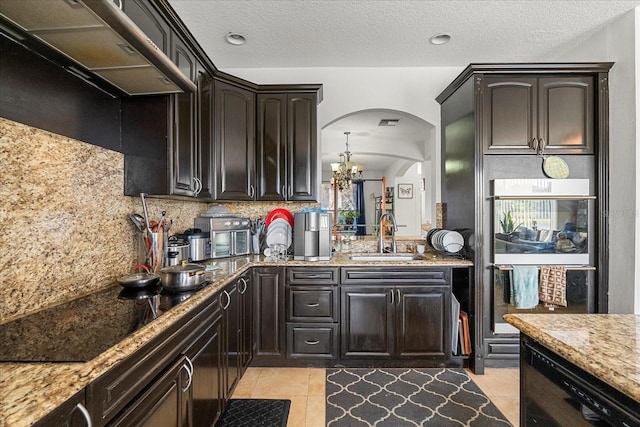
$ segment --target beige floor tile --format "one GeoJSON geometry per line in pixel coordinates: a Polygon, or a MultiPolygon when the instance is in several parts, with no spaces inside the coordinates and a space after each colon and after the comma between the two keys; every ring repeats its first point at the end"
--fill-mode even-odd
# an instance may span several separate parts
{"type": "Polygon", "coordinates": [[[261,372],[261,368],[253,368],[249,367],[246,371],[238,383],[233,393],[233,398],[251,398],[261,372]]]}
{"type": "Polygon", "coordinates": [[[254,396],[258,396],[268,397],[273,395],[308,396],[309,372],[303,368],[263,368],[257,381],[253,392],[254,396]]]}
{"type": "Polygon", "coordinates": [[[306,420],[307,400],[307,396],[282,396],[281,399],[287,399],[291,400],[291,404],[289,416],[287,422],[287,427],[305,427],[306,420]]]}
{"type": "Polygon", "coordinates": [[[309,370],[309,385],[308,396],[321,396],[324,398],[325,394],[326,376],[326,370],[323,368],[313,368],[309,370]]]}
{"type": "Polygon", "coordinates": [[[505,416],[515,427],[519,426],[519,397],[496,396],[491,399],[492,401],[505,416]]]}
{"type": "Polygon", "coordinates": [[[326,407],[324,394],[321,396],[308,396],[306,416],[306,423],[305,427],[324,427],[325,425],[326,407]]]}

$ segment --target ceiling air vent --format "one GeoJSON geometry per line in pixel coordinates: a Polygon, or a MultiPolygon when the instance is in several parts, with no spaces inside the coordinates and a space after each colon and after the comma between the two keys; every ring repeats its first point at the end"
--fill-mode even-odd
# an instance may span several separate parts
{"type": "Polygon", "coordinates": [[[399,120],[400,119],[381,119],[378,125],[379,126],[395,126],[398,124],[399,120]]]}

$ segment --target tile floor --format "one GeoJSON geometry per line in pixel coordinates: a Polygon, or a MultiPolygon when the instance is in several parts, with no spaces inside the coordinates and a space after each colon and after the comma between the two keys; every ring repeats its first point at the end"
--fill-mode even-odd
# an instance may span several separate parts
{"type": "MultiPolygon", "coordinates": [[[[257,367],[248,369],[234,391],[232,398],[262,398],[285,399],[291,400],[291,407],[287,427],[325,427],[325,368],[261,368],[257,367]]],[[[469,375],[473,380],[503,413],[515,427],[519,427],[519,369],[509,369],[485,368],[485,375],[475,375],[468,370],[469,375]]]]}

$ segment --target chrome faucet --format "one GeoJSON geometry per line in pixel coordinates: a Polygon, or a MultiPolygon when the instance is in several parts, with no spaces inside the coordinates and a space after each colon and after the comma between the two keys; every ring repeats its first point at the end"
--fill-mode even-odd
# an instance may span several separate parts
{"type": "Polygon", "coordinates": [[[392,230],[392,252],[396,253],[397,248],[395,238],[395,233],[397,230],[397,224],[394,215],[390,212],[385,212],[381,214],[379,221],[379,252],[384,254],[384,231],[382,225],[385,218],[389,219],[392,223],[391,232],[392,230]]]}

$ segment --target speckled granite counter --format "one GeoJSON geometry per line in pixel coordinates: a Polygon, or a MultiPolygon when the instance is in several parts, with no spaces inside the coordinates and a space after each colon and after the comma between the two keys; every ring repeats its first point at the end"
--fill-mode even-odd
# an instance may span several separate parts
{"type": "Polygon", "coordinates": [[[18,427],[31,425],[71,397],[80,390],[113,367],[178,320],[195,307],[252,266],[330,266],[334,267],[363,265],[406,266],[452,266],[465,267],[473,265],[470,261],[426,253],[421,260],[411,261],[386,261],[382,263],[354,261],[349,258],[349,254],[338,254],[329,261],[321,262],[270,260],[260,256],[240,257],[217,261],[218,270],[206,273],[213,283],[182,303],[174,307],[152,322],[133,333],[119,343],[89,362],[83,363],[0,363],[0,427],[18,427]]]}
{"type": "Polygon", "coordinates": [[[589,314],[508,314],[503,318],[524,333],[572,363],[636,400],[640,402],[640,315],[589,314]]]}

